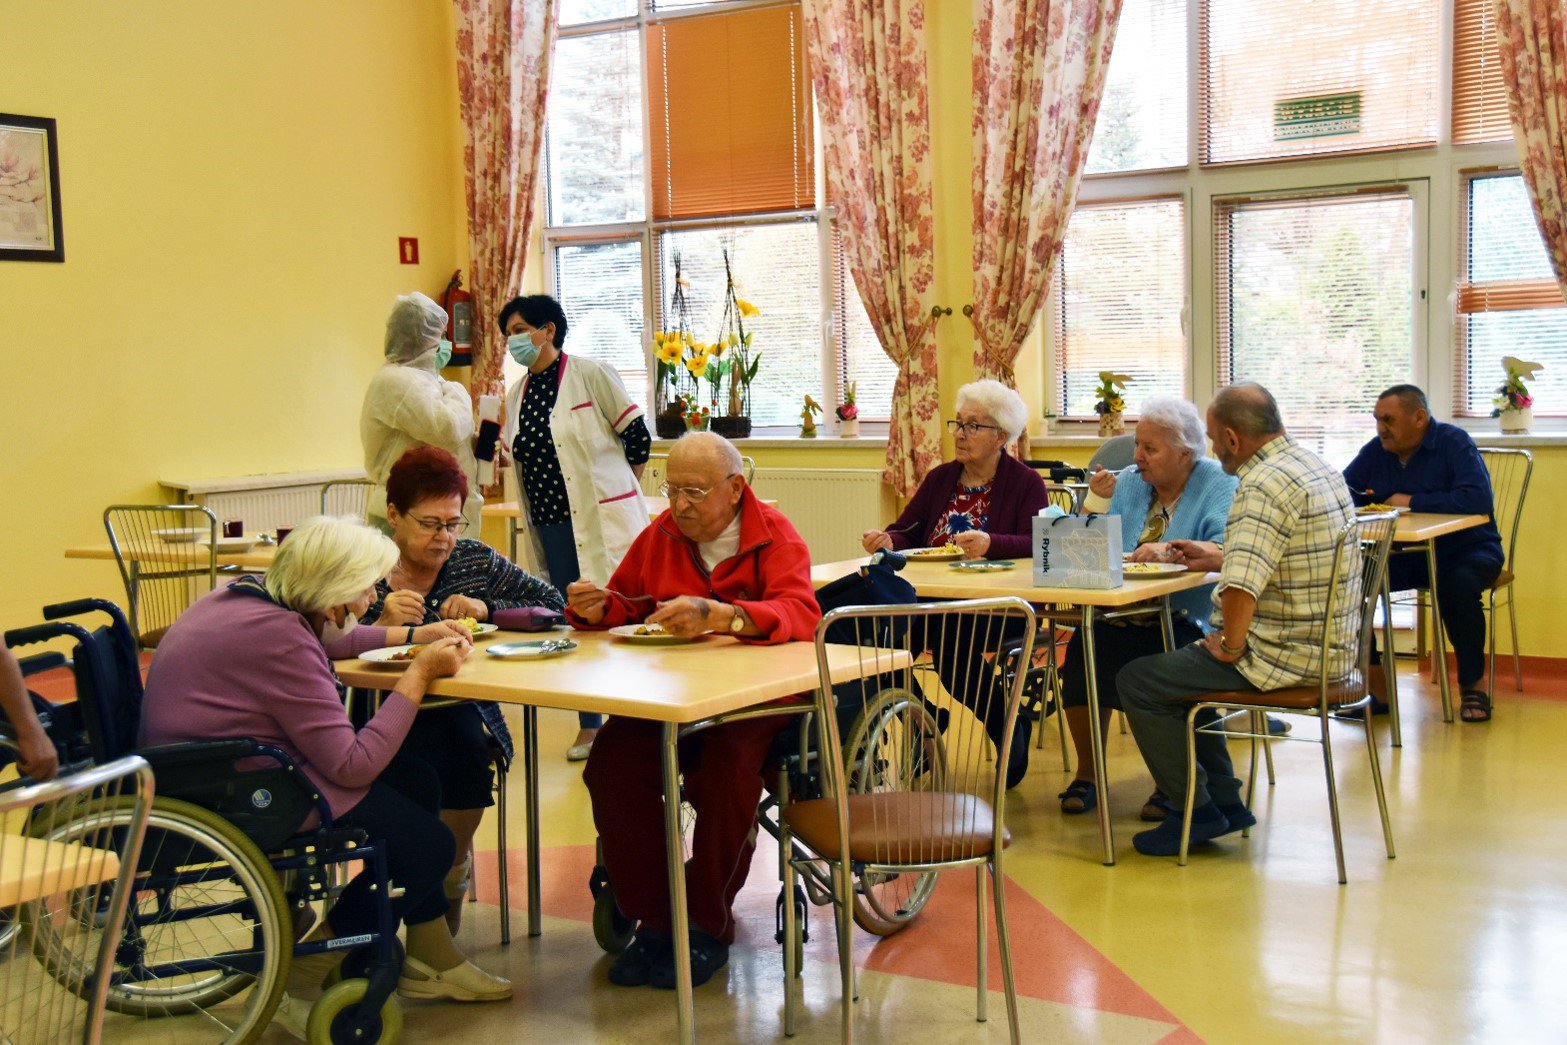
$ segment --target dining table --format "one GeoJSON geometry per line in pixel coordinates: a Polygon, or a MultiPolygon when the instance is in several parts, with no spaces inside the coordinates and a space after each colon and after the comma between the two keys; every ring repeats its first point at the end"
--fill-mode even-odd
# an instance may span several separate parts
{"type": "MultiPolygon", "coordinates": [[[[1173,649],[1173,623],[1169,600],[1172,595],[1217,582],[1218,575],[1194,570],[1141,576],[1128,573],[1120,586],[1112,588],[1065,588],[1034,585],[1031,561],[1019,560],[1009,568],[978,571],[954,567],[952,561],[923,561],[908,559],[900,574],[923,599],[962,599],[1016,596],[1041,609],[1041,614],[1055,621],[1069,620],[1078,624],[1082,633],[1091,743],[1094,754],[1097,794],[1109,795],[1104,742],[1100,721],[1094,621],[1098,619],[1117,619],[1157,613],[1167,650],[1173,649]]],[[[870,561],[868,556],[811,566],[812,584],[819,588],[853,572],[870,561]]],[[[1115,865],[1115,848],[1108,800],[1097,803],[1104,865],[1115,865]]]]}
{"type": "MultiPolygon", "coordinates": [[[[186,566],[196,569],[205,567],[209,554],[207,544],[186,542],[139,548],[122,547],[121,552],[129,563],[162,567],[186,566]]],[[[278,547],[276,541],[264,544],[258,535],[251,546],[243,550],[224,551],[220,546],[215,559],[218,569],[231,568],[265,570],[272,564],[278,547]]],[[[116,560],[114,546],[106,542],[68,547],[63,554],[66,559],[99,560],[116,560]]]]}
{"type": "MultiPolygon", "coordinates": [[[[820,676],[815,643],[799,641],[767,646],[709,633],[690,641],[644,641],[603,631],[566,629],[545,633],[523,634],[500,632],[476,637],[474,649],[454,676],[433,681],[426,691],[430,696],[493,701],[522,708],[528,883],[529,936],[541,934],[537,709],[543,707],[633,717],[661,723],[666,845],[674,939],[688,939],[688,920],[680,809],[678,742],[682,737],[732,718],[772,713],[797,714],[811,705],[788,705],[771,712],[763,706],[786,697],[817,690],[820,676]],[[573,642],[574,647],[554,655],[516,659],[490,654],[492,647],[517,642],[573,642]]],[[[907,666],[908,656],[867,662],[858,646],[825,644],[825,662],[831,683],[850,681],[872,670],[907,666]]],[[[393,688],[405,665],[353,658],[336,662],[337,675],[350,687],[383,691],[393,688]]],[[[694,1042],[694,1017],[688,948],[675,947],[677,1026],[681,1042],[694,1042]]]]}

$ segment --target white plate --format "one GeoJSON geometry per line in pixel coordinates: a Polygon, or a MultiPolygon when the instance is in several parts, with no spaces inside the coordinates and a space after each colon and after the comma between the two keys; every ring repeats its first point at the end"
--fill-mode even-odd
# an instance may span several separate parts
{"type": "Polygon", "coordinates": [[[493,633],[499,630],[497,624],[486,622],[477,624],[472,633],[477,636],[493,633]]]}
{"type": "MultiPolygon", "coordinates": [[[[215,546],[220,553],[240,553],[250,550],[258,541],[258,537],[248,536],[240,537],[220,537],[216,539],[215,546]]],[[[200,541],[202,547],[209,546],[209,541],[200,541]]]]}
{"type": "Polygon", "coordinates": [[[1125,563],[1123,567],[1123,577],[1128,580],[1149,579],[1167,575],[1188,572],[1188,566],[1178,563],[1125,563]]]}
{"type": "Polygon", "coordinates": [[[210,531],[204,527],[190,527],[186,528],[154,529],[153,534],[165,542],[173,544],[194,543],[203,535],[207,535],[210,531]]]}
{"type": "Polygon", "coordinates": [[[396,659],[397,655],[413,648],[410,644],[403,644],[368,651],[359,655],[359,659],[367,662],[379,664],[403,664],[410,663],[409,659],[396,659]]]}
{"type": "Polygon", "coordinates": [[[943,546],[905,550],[902,554],[909,560],[919,562],[940,562],[961,559],[963,555],[962,548],[951,544],[943,546]]]}
{"type": "Polygon", "coordinates": [[[699,636],[683,637],[664,632],[653,634],[638,634],[637,629],[644,626],[632,624],[615,627],[608,629],[609,634],[632,643],[659,645],[684,644],[696,641],[699,636]]]}
{"type": "Polygon", "coordinates": [[[1014,569],[1017,563],[1010,561],[998,561],[976,560],[973,561],[952,562],[948,568],[968,572],[999,572],[1014,569]]]}
{"type": "Polygon", "coordinates": [[[492,656],[505,659],[540,659],[564,655],[576,649],[579,644],[568,639],[542,640],[499,643],[486,647],[485,652],[492,656]]]}
{"type": "Polygon", "coordinates": [[[1406,506],[1375,506],[1367,505],[1356,508],[1356,515],[1362,515],[1383,514],[1387,512],[1391,512],[1401,515],[1409,512],[1411,510],[1406,506]]]}

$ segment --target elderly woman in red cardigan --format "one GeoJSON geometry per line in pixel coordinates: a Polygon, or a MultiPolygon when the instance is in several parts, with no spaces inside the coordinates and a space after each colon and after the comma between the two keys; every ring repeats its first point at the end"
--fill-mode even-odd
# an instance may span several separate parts
{"type": "MultiPolygon", "coordinates": [[[[868,529],[861,540],[867,552],[956,544],[967,559],[1030,559],[1032,520],[1049,502],[1040,474],[1005,452],[1026,428],[1027,408],[1019,394],[994,380],[981,380],[962,386],[957,393],[956,418],[946,422],[954,437],[954,459],[929,472],[899,518],[884,530],[868,529]]],[[[990,681],[989,665],[973,654],[971,637],[957,628],[930,629],[946,638],[931,650],[944,685],[951,694],[979,694],[990,681]]],[[[1007,787],[1016,786],[1026,771],[1032,716],[1020,715],[1007,770],[1007,787]]],[[[984,725],[999,749],[1002,701],[984,702],[996,711],[984,725]]]]}

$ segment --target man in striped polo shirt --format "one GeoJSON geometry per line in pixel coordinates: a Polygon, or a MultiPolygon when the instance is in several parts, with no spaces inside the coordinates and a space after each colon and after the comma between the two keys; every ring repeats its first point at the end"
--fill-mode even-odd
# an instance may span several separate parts
{"type": "MultiPolygon", "coordinates": [[[[1336,539],[1353,516],[1354,508],[1342,474],[1286,435],[1274,396],[1259,384],[1243,383],[1220,389],[1207,410],[1207,431],[1218,461],[1240,479],[1228,518],[1223,546],[1207,542],[1171,541],[1179,557],[1193,568],[1221,572],[1214,594],[1214,631],[1202,643],[1136,660],[1121,671],[1116,682],[1133,734],[1160,791],[1171,797],[1185,794],[1187,775],[1185,719],[1194,697],[1217,691],[1278,689],[1309,683],[1320,673],[1320,623],[1330,612],[1328,597],[1336,539]]],[[[1205,842],[1256,823],[1244,804],[1223,736],[1199,733],[1196,744],[1197,768],[1191,843],[1205,842]]],[[[1335,677],[1351,670],[1356,652],[1356,614],[1343,611],[1358,604],[1359,571],[1353,571],[1335,619],[1330,671],[1335,677]]],[[[1180,845],[1180,815],[1134,837],[1134,848],[1146,855],[1177,855],[1180,845]]]]}

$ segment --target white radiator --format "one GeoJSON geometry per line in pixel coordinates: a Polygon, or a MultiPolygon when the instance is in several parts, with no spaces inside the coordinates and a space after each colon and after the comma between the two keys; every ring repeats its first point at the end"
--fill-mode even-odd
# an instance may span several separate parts
{"type": "Polygon", "coordinates": [[[240,519],[246,533],[257,533],[295,525],[305,519],[321,513],[321,489],[326,483],[338,480],[365,478],[362,469],[345,469],[336,471],[271,474],[186,481],[159,480],[180,502],[202,504],[209,508],[221,523],[224,519],[240,519]]]}
{"type": "Polygon", "coordinates": [[[893,519],[891,494],[882,486],[880,469],[809,469],[763,468],[757,471],[753,485],[759,497],[776,500],[780,511],[788,518],[808,544],[813,562],[831,562],[863,555],[860,537],[866,529],[882,527],[893,519]]]}

